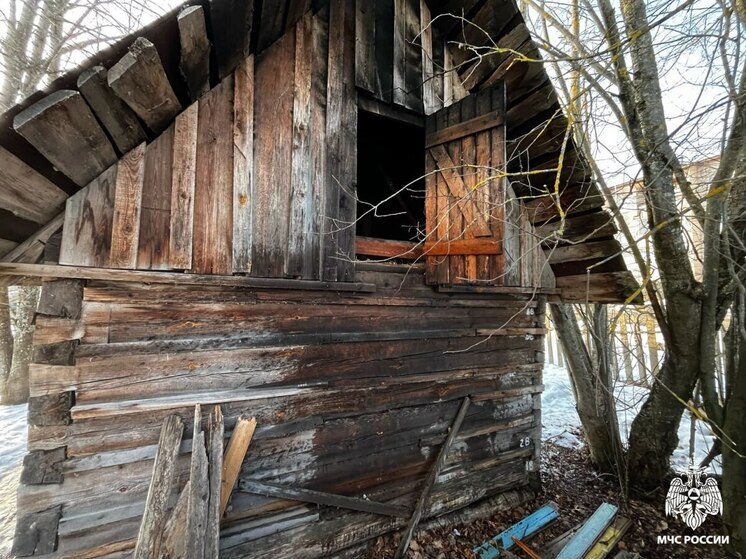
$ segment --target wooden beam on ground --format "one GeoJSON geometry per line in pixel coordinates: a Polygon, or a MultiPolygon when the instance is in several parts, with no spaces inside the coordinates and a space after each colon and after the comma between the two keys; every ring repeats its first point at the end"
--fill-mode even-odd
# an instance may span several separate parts
{"type": "Polygon", "coordinates": [[[114,91],[145,123],[157,135],[164,130],[182,109],[181,105],[176,96],[166,74],[155,46],[145,38],[139,37],[134,42],[126,55],[108,71],[108,84],[114,91]]]}
{"type": "Polygon", "coordinates": [[[225,452],[222,470],[220,498],[220,518],[225,513],[231,493],[238,477],[243,461],[254,434],[256,426],[256,419],[241,417],[236,423],[230,440],[225,452]]]}
{"type": "Polygon", "coordinates": [[[620,541],[630,527],[632,523],[629,519],[619,516],[617,516],[612,524],[606,530],[597,542],[584,557],[583,559],[603,559],[608,556],[620,541]]]}
{"type": "Polygon", "coordinates": [[[177,17],[181,47],[180,66],[181,73],[187,84],[191,98],[194,102],[209,90],[209,84],[210,69],[209,65],[210,55],[210,44],[207,34],[204,10],[202,6],[197,5],[184,8],[177,17]]]}
{"type": "Polygon", "coordinates": [[[408,525],[403,535],[395,555],[395,559],[403,559],[409,546],[411,539],[428,503],[431,491],[444,464],[448,455],[451,445],[457,436],[467,412],[471,401],[468,396],[464,398],[451,427],[448,435],[439,452],[438,456],[429,473],[408,525]]]}
{"type": "Polygon", "coordinates": [[[145,509],[139,530],[137,542],[133,556],[134,559],[154,559],[158,557],[166,521],[166,514],[174,477],[177,457],[184,426],[180,417],[176,415],[171,415],[166,418],[162,427],[155,459],[152,478],[146,500],[145,509]]]}
{"type": "Polygon", "coordinates": [[[109,140],[88,106],[79,92],[70,90],[59,90],[42,99],[17,115],[13,121],[13,128],[30,143],[60,171],[80,186],[84,186],[117,161],[117,156],[109,140]]]}
{"type": "Polygon", "coordinates": [[[356,236],[355,247],[356,255],[370,256],[391,259],[417,260],[422,256],[423,252],[422,243],[381,239],[369,237],[356,236]]]}
{"type": "Polygon", "coordinates": [[[207,523],[205,537],[205,557],[217,557],[219,553],[220,525],[221,511],[220,507],[221,497],[221,483],[223,463],[224,423],[221,407],[217,404],[208,418],[207,447],[209,477],[208,481],[209,487],[209,502],[207,512],[207,523]]]}
{"type": "Polygon", "coordinates": [[[67,194],[53,183],[4,148],[0,146],[0,207],[11,212],[17,216],[41,224],[45,224],[63,210],[67,194]]]}
{"type": "Polygon", "coordinates": [[[405,507],[375,502],[360,498],[350,497],[295,487],[286,487],[274,484],[248,480],[239,480],[239,490],[264,496],[317,504],[387,516],[403,518],[411,517],[411,511],[405,507]]]}
{"type": "Polygon", "coordinates": [[[341,283],[320,281],[211,275],[150,271],[104,269],[76,266],[26,264],[7,262],[0,262],[0,276],[25,276],[47,278],[69,278],[150,283],[178,285],[204,285],[236,287],[283,289],[316,290],[350,292],[375,292],[375,284],[357,282],[353,283],[341,283]]]}
{"type": "Polygon", "coordinates": [[[142,142],[148,139],[136,115],[121,98],[114,93],[108,83],[108,71],[102,66],[96,66],[80,74],[77,83],[77,87],[114,142],[120,154],[125,154],[142,142]]]}
{"type": "Polygon", "coordinates": [[[594,544],[601,536],[612,521],[618,510],[617,506],[607,503],[602,503],[591,516],[588,518],[580,529],[560,552],[555,559],[582,559],[594,544]]]}
{"type": "Polygon", "coordinates": [[[549,502],[515,524],[492,538],[478,547],[474,548],[473,552],[478,559],[496,559],[504,550],[508,550],[515,546],[513,539],[514,536],[522,540],[526,539],[541,530],[559,517],[559,506],[555,503],[549,502]]]}

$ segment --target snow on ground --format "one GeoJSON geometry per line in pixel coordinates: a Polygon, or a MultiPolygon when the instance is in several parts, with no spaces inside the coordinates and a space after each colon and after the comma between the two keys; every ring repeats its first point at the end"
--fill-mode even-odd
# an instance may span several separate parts
{"type": "MultiPolygon", "coordinates": [[[[582,443],[575,433],[580,430],[581,426],[575,407],[574,399],[567,369],[546,363],[544,373],[544,381],[545,389],[542,400],[543,440],[551,439],[558,444],[572,448],[582,443]]],[[[622,439],[626,443],[630,427],[648,392],[647,388],[618,382],[614,390],[617,403],[617,412],[622,439]]],[[[679,444],[673,455],[672,464],[675,470],[685,470],[689,464],[689,454],[691,431],[691,414],[685,410],[679,429],[679,444]]],[[[708,426],[697,420],[695,427],[695,450],[694,463],[698,465],[706,455],[715,440],[708,426]]],[[[720,462],[717,458],[712,465],[716,473],[720,473],[720,462]]]]}
{"type": "Polygon", "coordinates": [[[17,406],[0,406],[0,424],[3,430],[3,436],[0,440],[0,559],[9,556],[15,529],[16,505],[16,493],[19,482],[23,457],[26,451],[27,431],[26,419],[27,411],[26,404],[17,406]]]}

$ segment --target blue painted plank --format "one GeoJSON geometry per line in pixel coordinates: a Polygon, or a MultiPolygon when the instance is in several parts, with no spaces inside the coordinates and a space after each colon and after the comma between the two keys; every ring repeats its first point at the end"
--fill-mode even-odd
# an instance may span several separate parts
{"type": "Polygon", "coordinates": [[[515,545],[512,536],[522,540],[532,535],[554,520],[559,516],[557,504],[550,502],[533,512],[533,513],[478,547],[473,549],[473,551],[479,559],[496,559],[500,554],[500,549],[509,549],[515,545]]]}
{"type": "Polygon", "coordinates": [[[612,521],[618,510],[617,506],[607,503],[602,503],[557,556],[556,559],[581,559],[588,551],[598,539],[612,521]]]}

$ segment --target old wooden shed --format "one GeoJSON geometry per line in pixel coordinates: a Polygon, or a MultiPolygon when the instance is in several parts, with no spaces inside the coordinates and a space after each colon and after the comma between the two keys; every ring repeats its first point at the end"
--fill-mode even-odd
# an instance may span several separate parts
{"type": "Polygon", "coordinates": [[[221,404],[228,434],[240,414],[254,415],[259,424],[222,526],[221,554],[226,557],[318,557],[334,554],[406,525],[407,518],[309,504],[250,492],[254,482],[360,497],[410,510],[465,395],[472,404],[428,504],[424,518],[439,517],[508,491],[514,498],[537,482],[545,304],[549,301],[625,302],[639,299],[639,288],[624,264],[611,215],[567,132],[566,120],[518,9],[512,0],[204,0],[167,16],[104,52],[3,115],[0,126],[0,280],[42,284],[30,374],[29,449],[18,499],[17,554],[69,557],[124,557],[131,553],[147,493],[160,426],[167,414],[178,413],[187,425],[179,463],[179,486],[188,470],[193,405],[221,404]]]}

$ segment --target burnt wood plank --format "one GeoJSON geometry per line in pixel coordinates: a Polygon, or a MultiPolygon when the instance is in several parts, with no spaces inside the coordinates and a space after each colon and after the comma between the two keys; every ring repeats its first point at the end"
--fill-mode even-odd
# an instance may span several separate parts
{"type": "Polygon", "coordinates": [[[144,37],[139,37],[129,48],[128,53],[109,70],[107,78],[109,85],[114,91],[145,123],[156,134],[163,131],[182,109],[165,72],[159,55],[154,45],[144,37]]]}
{"type": "Polygon", "coordinates": [[[239,490],[266,496],[311,503],[387,516],[405,518],[410,516],[410,511],[404,507],[376,502],[364,499],[333,494],[296,487],[285,487],[274,484],[248,480],[239,480],[239,490]]]}
{"type": "Polygon", "coordinates": [[[292,138],[291,186],[287,259],[285,267],[285,275],[310,279],[314,277],[314,261],[319,255],[314,253],[313,236],[319,234],[314,230],[315,221],[314,214],[321,209],[314,206],[313,175],[311,148],[312,134],[311,130],[313,47],[313,19],[311,14],[307,14],[296,26],[292,138]]]}
{"type": "MultiPolygon", "coordinates": [[[[172,200],[174,181],[174,174],[182,173],[182,177],[194,169],[188,166],[189,160],[176,161],[175,124],[167,128],[157,139],[147,146],[144,159],[143,185],[137,261],[137,269],[163,270],[171,268],[170,257],[172,210],[172,200]],[[176,170],[176,164],[187,164],[186,168],[176,170]]],[[[177,211],[185,213],[189,211],[189,199],[178,199],[176,205],[180,206],[177,211]]]]}
{"type": "Polygon", "coordinates": [[[234,102],[234,127],[233,132],[234,154],[233,187],[233,273],[247,273],[251,271],[253,235],[253,209],[255,196],[253,178],[254,134],[254,57],[252,54],[239,64],[234,74],[235,85],[234,102]]]}
{"type": "Polygon", "coordinates": [[[255,185],[252,250],[252,276],[283,277],[285,270],[289,236],[293,116],[293,92],[295,57],[295,33],[288,33],[257,57],[255,66],[254,147],[253,173],[255,185]]]}
{"type": "Polygon", "coordinates": [[[233,187],[233,137],[225,131],[233,130],[233,105],[234,83],[233,77],[229,76],[202,98],[199,103],[194,215],[193,251],[193,271],[203,274],[230,274],[232,266],[232,206],[227,202],[232,199],[233,187]]]}
{"type": "Polygon", "coordinates": [[[13,128],[30,143],[59,170],[80,186],[86,185],[105,170],[117,160],[116,153],[79,91],[61,90],[51,94],[20,113],[13,120],[13,128]]]}
{"type": "Polygon", "coordinates": [[[254,15],[254,1],[238,0],[209,0],[211,33],[218,65],[218,75],[221,80],[229,75],[245,57],[249,55],[254,15]]]}
{"type": "Polygon", "coordinates": [[[195,101],[210,89],[210,44],[207,34],[204,10],[202,6],[197,5],[188,7],[182,10],[177,17],[181,47],[180,64],[180,71],[187,84],[191,99],[195,101]]]}
{"type": "Polygon", "coordinates": [[[356,147],[357,143],[357,99],[354,74],[354,30],[355,12],[353,3],[340,0],[332,0],[330,6],[329,33],[329,62],[327,112],[327,183],[325,221],[324,233],[327,237],[324,258],[324,278],[339,281],[352,281],[354,276],[354,246],[356,211],[357,167],[356,147]]]}
{"type": "Polygon", "coordinates": [[[61,426],[69,425],[72,420],[70,411],[73,404],[73,392],[68,391],[52,395],[48,395],[35,397],[29,397],[28,408],[28,422],[30,426],[38,427],[61,426]]]}
{"type": "Polygon", "coordinates": [[[131,151],[120,160],[117,166],[117,172],[113,213],[109,266],[117,268],[134,269],[137,263],[138,243],[140,232],[140,224],[143,190],[143,185],[145,150],[145,142],[131,151]]]}
{"type": "Polygon", "coordinates": [[[66,459],[66,447],[62,447],[51,450],[34,450],[29,452],[24,458],[20,481],[26,485],[36,485],[59,484],[63,483],[64,477],[62,470],[63,463],[66,459]]]}
{"type": "Polygon", "coordinates": [[[68,199],[66,207],[60,256],[60,264],[78,266],[108,267],[110,254],[114,204],[116,188],[117,166],[112,166],[93,181],[85,188],[68,199]]]}
{"type": "Polygon", "coordinates": [[[120,154],[126,153],[147,139],[146,135],[135,113],[112,90],[108,84],[108,71],[102,66],[96,66],[84,72],[78,77],[77,86],[82,95],[110,136],[120,154]]]}
{"type": "Polygon", "coordinates": [[[194,103],[175,119],[174,128],[172,168],[170,222],[168,257],[169,267],[173,269],[189,270],[192,266],[194,211],[194,204],[196,172],[198,125],[199,103],[194,103]]]}
{"type": "Polygon", "coordinates": [[[67,194],[47,179],[0,145],[0,206],[21,218],[41,224],[46,224],[63,210],[67,194]]]}

